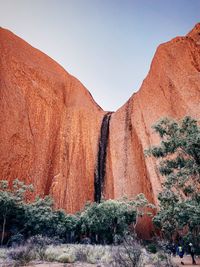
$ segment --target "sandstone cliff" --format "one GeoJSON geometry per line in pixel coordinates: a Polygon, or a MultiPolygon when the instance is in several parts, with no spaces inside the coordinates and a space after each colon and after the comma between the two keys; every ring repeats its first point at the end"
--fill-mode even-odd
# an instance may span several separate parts
{"type": "Polygon", "coordinates": [[[156,169],[155,163],[153,159],[144,157],[143,151],[150,146],[159,143],[158,137],[153,132],[151,126],[162,117],[181,118],[186,115],[190,115],[199,120],[200,112],[200,24],[197,24],[191,32],[186,37],[178,37],[170,41],[159,46],[153,59],[150,70],[139,91],[131,97],[125,105],[112,115],[110,123],[110,130],[108,151],[106,175],[105,196],[117,198],[124,195],[131,196],[139,193],[144,192],[149,199],[157,204],[157,196],[161,186],[161,179],[156,169]]]}
{"type": "Polygon", "coordinates": [[[125,195],[131,197],[143,191],[151,202],[157,203],[157,197],[161,184],[161,178],[158,173],[153,159],[144,157],[143,151],[151,145],[159,142],[158,137],[153,133],[151,126],[162,117],[167,116],[178,118],[188,115],[199,119],[200,109],[200,24],[197,24],[193,30],[185,37],[179,37],[159,46],[152,62],[150,70],[139,91],[130,98],[126,104],[113,114],[106,114],[94,101],[89,93],[79,81],[70,75],[60,66],[46,55],[31,46],[7,30],[0,29],[0,152],[0,165],[1,179],[12,180],[17,177],[35,185],[37,194],[43,195],[51,193],[55,200],[56,206],[64,208],[71,213],[83,207],[87,200],[100,200],[102,194],[107,198],[118,198],[125,195]]]}
{"type": "Polygon", "coordinates": [[[37,194],[43,195],[52,193],[57,207],[61,207],[66,209],[70,212],[76,211],[83,207],[84,203],[88,200],[93,200],[94,196],[94,172],[96,160],[98,141],[102,118],[104,114],[102,110],[94,101],[89,93],[79,81],[70,75],[60,66],[50,58],[41,52],[34,48],[12,33],[1,28],[0,31],[0,126],[0,167],[1,179],[12,180],[16,178],[22,179],[29,183],[33,183],[37,194]]]}

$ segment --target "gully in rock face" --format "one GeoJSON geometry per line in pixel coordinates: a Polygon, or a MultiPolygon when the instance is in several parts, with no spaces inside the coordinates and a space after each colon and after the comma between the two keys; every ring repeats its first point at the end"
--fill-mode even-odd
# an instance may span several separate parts
{"type": "Polygon", "coordinates": [[[97,163],[94,176],[94,201],[100,203],[102,196],[103,188],[104,184],[105,170],[106,158],[107,148],[109,133],[109,126],[111,115],[113,113],[109,112],[105,114],[103,118],[101,128],[101,132],[99,142],[98,150],[97,163]]]}

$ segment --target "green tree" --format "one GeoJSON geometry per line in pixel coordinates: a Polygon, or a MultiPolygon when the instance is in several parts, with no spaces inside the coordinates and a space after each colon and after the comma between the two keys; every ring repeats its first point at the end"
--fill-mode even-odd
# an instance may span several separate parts
{"type": "Polygon", "coordinates": [[[0,180],[0,220],[1,246],[4,242],[5,238],[5,233],[7,233],[9,237],[8,242],[14,242],[29,238],[29,237],[38,235],[58,238],[64,241],[71,240],[72,233],[75,233],[79,217],[75,215],[66,214],[63,210],[54,210],[52,197],[48,196],[44,197],[45,198],[36,197],[34,201],[30,202],[26,201],[28,195],[26,194],[30,191],[34,191],[32,185],[26,185],[22,182],[17,179],[9,186],[8,181],[0,180]]]}
{"type": "Polygon", "coordinates": [[[162,190],[158,197],[160,204],[159,211],[153,220],[156,226],[160,229],[166,239],[171,239],[177,233],[184,235],[193,239],[197,244],[200,239],[200,129],[196,120],[195,120],[190,117],[185,117],[180,121],[176,121],[171,119],[165,118],[158,122],[153,127],[161,139],[160,145],[151,148],[145,152],[149,155],[159,159],[158,167],[160,174],[165,178],[162,186],[162,190]]]}
{"type": "Polygon", "coordinates": [[[78,224],[81,232],[93,238],[95,242],[100,243],[112,243],[115,237],[118,236],[121,240],[129,231],[130,225],[134,229],[139,217],[140,217],[147,213],[147,208],[152,208],[154,205],[149,204],[144,195],[140,194],[134,199],[129,199],[125,198],[117,200],[107,200],[100,203],[94,203],[86,205],[85,209],[80,213],[80,219],[78,224]]]}
{"type": "Polygon", "coordinates": [[[24,234],[28,237],[36,235],[41,235],[51,237],[56,237],[65,241],[69,239],[68,236],[71,236],[71,232],[75,232],[77,224],[78,218],[76,215],[71,215],[62,210],[54,210],[53,205],[53,201],[51,197],[47,196],[44,198],[38,198],[33,202],[27,205],[25,211],[25,229],[24,234]]]}
{"type": "Polygon", "coordinates": [[[81,231],[89,236],[97,238],[96,242],[101,242],[112,243],[114,235],[123,235],[131,223],[135,222],[136,216],[136,212],[135,208],[132,204],[127,201],[113,200],[107,200],[100,203],[93,203],[86,206],[84,211],[82,211],[80,217],[81,231]]]}
{"type": "Polygon", "coordinates": [[[8,181],[2,180],[0,182],[0,214],[1,236],[1,244],[2,246],[4,242],[5,234],[6,230],[12,232],[12,229],[15,228],[15,232],[19,227],[18,222],[22,223],[23,221],[24,207],[23,203],[25,199],[26,195],[27,192],[33,190],[32,185],[27,186],[22,182],[17,179],[12,182],[12,183],[10,187],[9,186],[8,181]]]}
{"type": "Polygon", "coordinates": [[[43,198],[37,197],[31,202],[26,201],[27,192],[32,190],[32,186],[28,186],[16,179],[9,188],[7,181],[1,181],[0,186],[0,222],[2,235],[1,238],[1,244],[3,244],[5,236],[5,232],[9,233],[10,238],[8,242],[19,242],[22,240],[27,239],[33,236],[40,236],[60,239],[65,242],[72,242],[82,239],[80,238],[84,235],[91,237],[95,243],[112,243],[114,238],[118,236],[121,240],[125,234],[129,231],[129,227],[136,225],[139,217],[146,213],[146,208],[151,206],[150,205],[142,193],[134,199],[111,200],[103,201],[99,204],[95,203],[88,204],[83,211],[79,212],[75,215],[67,214],[62,210],[54,210],[53,201],[51,197],[47,196],[43,198]]]}
{"type": "Polygon", "coordinates": [[[46,196],[48,197],[42,198],[36,197],[35,201],[26,205],[25,212],[25,228],[24,232],[27,236],[38,235],[38,234],[47,235],[51,236],[55,229],[51,226],[53,226],[54,213],[53,212],[53,201],[50,197],[46,196]]]}

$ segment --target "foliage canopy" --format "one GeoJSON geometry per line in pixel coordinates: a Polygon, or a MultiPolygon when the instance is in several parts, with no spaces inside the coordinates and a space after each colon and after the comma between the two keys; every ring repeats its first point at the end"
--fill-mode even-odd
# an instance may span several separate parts
{"type": "Polygon", "coordinates": [[[28,186],[16,179],[9,187],[8,182],[2,180],[0,183],[0,223],[1,245],[7,243],[22,241],[32,236],[41,235],[59,239],[63,242],[81,242],[82,239],[86,237],[90,239],[92,243],[112,243],[117,235],[121,239],[129,231],[129,227],[136,225],[137,217],[143,215],[143,210],[148,204],[148,202],[142,193],[134,200],[129,200],[125,198],[120,200],[111,200],[103,201],[100,203],[88,203],[82,211],[74,215],[65,213],[63,210],[54,210],[53,201],[49,196],[43,197],[45,198],[36,197],[33,202],[27,202],[26,197],[28,192],[33,190],[32,185],[28,186]]]}
{"type": "Polygon", "coordinates": [[[161,230],[165,238],[172,240],[177,233],[189,242],[192,241],[198,245],[200,240],[200,128],[197,121],[187,116],[180,121],[176,121],[171,119],[165,118],[158,122],[153,127],[161,139],[160,145],[151,148],[145,153],[159,159],[159,163],[158,168],[161,175],[165,177],[161,192],[158,197],[160,204],[159,211],[153,220],[155,225],[161,230]]]}

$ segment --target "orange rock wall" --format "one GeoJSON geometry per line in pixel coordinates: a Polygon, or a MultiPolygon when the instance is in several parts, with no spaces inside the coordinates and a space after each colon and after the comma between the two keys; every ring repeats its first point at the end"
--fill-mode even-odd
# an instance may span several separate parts
{"type": "MultiPolygon", "coordinates": [[[[82,208],[87,200],[94,200],[94,174],[97,161],[99,139],[102,120],[105,113],[94,101],[90,94],[79,81],[70,75],[53,60],[41,52],[35,49],[13,34],[1,28],[0,33],[0,149],[0,165],[1,179],[13,180],[17,177],[29,183],[33,183],[36,189],[36,194],[44,195],[51,193],[55,199],[56,207],[62,207],[71,213],[82,208]]],[[[127,103],[111,116],[106,163],[106,174],[104,188],[104,197],[109,198],[118,198],[124,196],[132,197],[141,192],[145,193],[150,201],[157,203],[157,197],[161,184],[161,178],[157,171],[155,161],[151,158],[144,158],[144,149],[159,142],[158,138],[153,132],[151,127],[156,121],[165,116],[179,118],[188,115],[198,119],[200,111],[200,23],[185,37],[178,37],[169,42],[159,46],[152,62],[150,70],[139,91],[132,96],[127,103]]]]}
{"type": "Polygon", "coordinates": [[[36,190],[36,194],[42,195],[52,193],[57,207],[61,207],[66,209],[70,212],[76,211],[83,207],[84,203],[88,200],[93,200],[94,192],[93,180],[100,127],[104,113],[100,107],[96,104],[89,93],[79,81],[70,75],[59,65],[43,53],[35,49],[13,34],[8,31],[0,29],[0,139],[0,167],[1,179],[6,179],[10,181],[18,177],[29,183],[33,183],[36,190]]]}
{"type": "Polygon", "coordinates": [[[169,42],[159,46],[154,57],[148,76],[144,81],[138,93],[134,94],[125,105],[112,115],[110,126],[109,144],[108,151],[109,151],[106,175],[106,196],[117,198],[124,195],[131,196],[143,192],[152,202],[157,203],[157,196],[161,186],[161,178],[157,171],[155,161],[151,158],[144,158],[143,151],[149,147],[159,142],[158,136],[153,131],[151,126],[161,118],[166,116],[174,118],[181,118],[187,114],[199,120],[200,112],[200,23],[185,37],[178,37],[169,42]]]}

